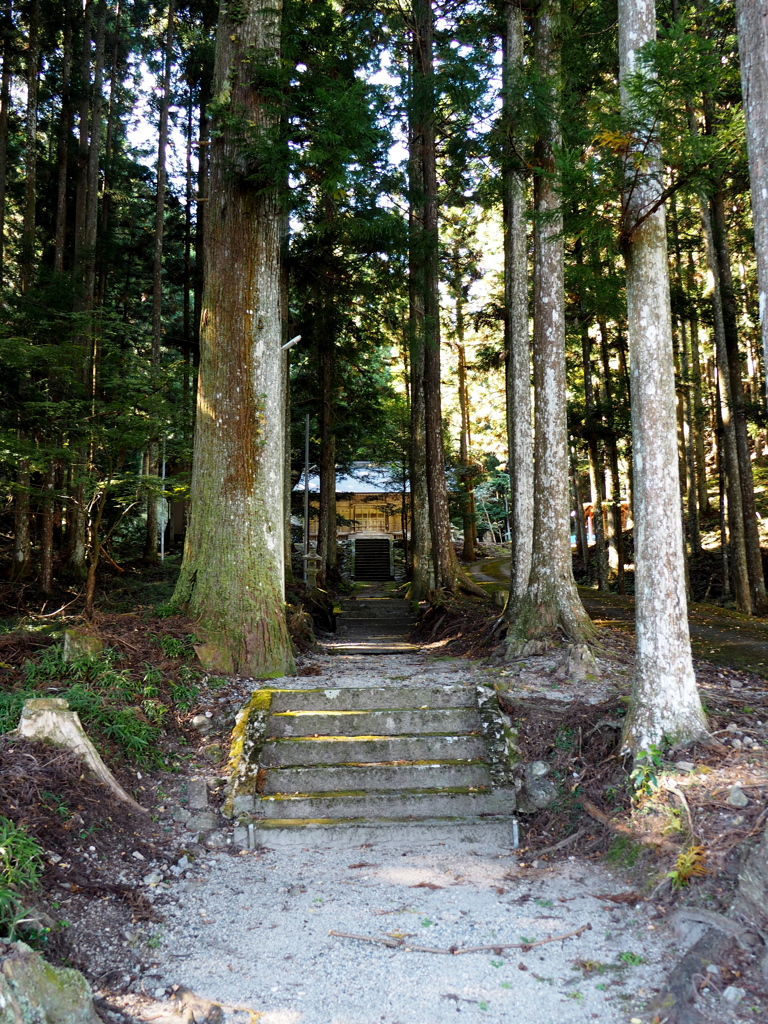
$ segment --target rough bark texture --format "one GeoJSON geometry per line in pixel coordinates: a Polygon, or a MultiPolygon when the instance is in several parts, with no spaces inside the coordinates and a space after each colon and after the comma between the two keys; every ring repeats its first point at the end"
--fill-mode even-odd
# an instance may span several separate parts
{"type": "Polygon", "coordinates": [[[73,35],[72,0],[67,0],[64,16],[63,51],[62,56],[62,91],[57,150],[57,194],[54,245],[54,270],[60,274],[64,268],[64,252],[66,237],[67,209],[67,188],[69,153],[69,140],[72,128],[72,113],[70,87],[72,57],[73,35]]]}
{"type": "MultiPolygon", "coordinates": [[[[682,527],[678,500],[679,483],[675,417],[675,390],[664,207],[647,216],[661,189],[660,155],[642,139],[646,158],[641,175],[631,158],[628,162],[626,190],[623,197],[633,435],[636,578],[636,622],[637,652],[631,700],[623,735],[623,747],[636,754],[668,739],[682,743],[704,736],[707,728],[696,686],[691,657],[684,575],[682,527]],[[659,495],[667,495],[669,500],[659,503],[659,495]]],[[[619,0],[620,78],[635,71],[637,50],[656,35],[655,0],[619,0]]],[[[622,107],[633,113],[626,90],[622,89],[622,107]]]]}
{"type": "Polygon", "coordinates": [[[758,281],[759,310],[762,330],[764,365],[768,368],[768,11],[763,0],[736,0],[737,29],[741,71],[743,103],[745,115],[758,281]]]}
{"type": "Polygon", "coordinates": [[[467,562],[475,562],[476,527],[474,487],[471,472],[467,472],[469,461],[470,443],[469,398],[466,379],[466,354],[463,342],[464,337],[462,296],[457,293],[456,306],[456,328],[458,339],[458,386],[461,422],[459,460],[463,470],[460,481],[462,490],[463,560],[467,562]]]}
{"type": "MultiPolygon", "coordinates": [[[[431,541],[429,523],[429,503],[426,472],[426,444],[424,410],[424,295],[423,262],[421,257],[424,217],[424,197],[422,151],[424,142],[421,120],[418,116],[416,101],[413,96],[409,111],[409,351],[411,372],[410,379],[410,496],[411,511],[410,574],[409,599],[420,600],[426,597],[431,585],[431,541]]],[[[414,77],[417,58],[418,36],[414,31],[410,61],[412,81],[414,77]]]]}
{"type": "MultiPolygon", "coordinates": [[[[532,565],[526,594],[510,603],[509,653],[517,655],[529,640],[549,637],[561,630],[576,643],[584,643],[594,635],[594,627],[581,602],[573,576],[570,540],[569,463],[566,412],[564,288],[562,221],[555,181],[554,152],[557,136],[554,120],[545,136],[537,141],[535,152],[537,170],[534,182],[534,231],[535,253],[534,278],[534,516],[532,565]]],[[[559,54],[555,42],[556,0],[543,0],[537,11],[534,62],[555,97],[559,75],[559,54]]]]}
{"type": "Polygon", "coordinates": [[[505,345],[507,354],[506,378],[508,447],[508,470],[510,482],[509,512],[511,539],[510,603],[525,594],[530,574],[533,538],[533,459],[530,342],[528,320],[528,272],[523,169],[520,165],[509,93],[523,66],[523,18],[521,5],[516,1],[505,4],[503,71],[505,134],[506,149],[503,176],[504,230],[505,345]]]}
{"type": "Polygon", "coordinates": [[[11,17],[11,4],[9,3],[6,11],[0,14],[0,30],[2,34],[3,62],[2,77],[0,81],[0,286],[3,282],[4,278],[5,226],[5,207],[7,172],[7,159],[8,129],[11,81],[11,36],[13,29],[11,17]]]}
{"type": "Polygon", "coordinates": [[[31,565],[30,504],[30,491],[31,477],[29,460],[25,458],[19,460],[16,478],[16,484],[14,498],[14,537],[13,558],[10,575],[12,580],[20,580],[29,574],[31,565]]]}
{"type": "Polygon", "coordinates": [[[201,323],[201,352],[191,498],[191,518],[174,602],[198,621],[206,641],[197,651],[207,668],[267,678],[293,672],[293,659],[283,609],[282,425],[280,278],[281,218],[276,187],[267,185],[257,152],[275,116],[252,83],[257,63],[279,60],[280,14],[270,0],[248,0],[248,4],[221,3],[217,39],[214,96],[215,129],[211,149],[211,187],[206,218],[204,290],[201,323]],[[251,143],[244,153],[243,137],[251,143]]]}

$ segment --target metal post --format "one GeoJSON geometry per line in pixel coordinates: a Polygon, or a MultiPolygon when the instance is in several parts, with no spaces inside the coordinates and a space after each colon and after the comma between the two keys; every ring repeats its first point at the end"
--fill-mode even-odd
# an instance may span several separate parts
{"type": "Polygon", "coordinates": [[[309,553],[309,435],[310,417],[308,412],[305,417],[305,441],[304,492],[304,580],[307,581],[307,557],[309,553]]]}

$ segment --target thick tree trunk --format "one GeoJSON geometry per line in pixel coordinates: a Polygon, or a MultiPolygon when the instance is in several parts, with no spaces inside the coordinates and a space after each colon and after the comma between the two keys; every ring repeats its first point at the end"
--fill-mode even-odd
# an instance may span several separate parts
{"type": "Polygon", "coordinates": [[[737,26],[750,179],[758,282],[758,301],[762,333],[764,365],[768,368],[768,18],[763,0],[736,0],[737,26]]]}
{"type": "Polygon", "coordinates": [[[39,62],[39,0],[31,0],[29,13],[28,38],[26,62],[27,95],[25,137],[25,194],[21,250],[21,267],[20,284],[22,293],[26,292],[31,285],[34,277],[36,250],[37,135],[38,78],[39,62]]]}
{"type": "MultiPolygon", "coordinates": [[[[707,727],[694,677],[688,628],[680,510],[675,421],[675,389],[664,206],[649,214],[661,191],[660,155],[652,140],[639,139],[636,146],[644,153],[643,178],[637,174],[637,164],[629,157],[623,205],[629,339],[630,343],[635,519],[636,660],[631,699],[622,737],[622,746],[636,756],[667,741],[690,742],[706,735],[707,727]]],[[[656,36],[655,0],[619,0],[619,47],[621,81],[637,69],[637,50],[656,36]]],[[[632,100],[622,86],[622,108],[632,117],[632,100]]]]}
{"type": "Polygon", "coordinates": [[[530,343],[528,319],[528,267],[526,231],[524,170],[519,157],[520,140],[515,138],[515,129],[512,96],[516,81],[523,73],[523,16],[521,2],[513,0],[504,6],[503,109],[505,150],[503,174],[504,240],[505,349],[507,354],[506,373],[506,394],[510,498],[509,509],[511,540],[510,599],[509,606],[526,592],[530,574],[533,538],[533,458],[530,343]]]}
{"type": "MultiPolygon", "coordinates": [[[[593,625],[580,600],[573,575],[570,536],[569,465],[566,408],[564,286],[562,216],[555,178],[554,150],[559,138],[553,116],[548,129],[535,145],[537,171],[534,180],[534,458],[534,520],[532,562],[528,588],[523,596],[511,601],[508,649],[511,656],[521,652],[529,640],[548,639],[562,631],[574,642],[583,643],[595,635],[593,625]]],[[[557,0],[543,0],[537,11],[534,50],[535,67],[550,91],[551,110],[556,104],[559,73],[559,54],[555,37],[557,18],[557,0]]]]}
{"type": "Polygon", "coordinates": [[[197,621],[207,640],[197,651],[206,668],[267,678],[293,672],[293,658],[283,609],[282,428],[280,285],[280,250],[282,223],[276,184],[266,187],[261,177],[265,171],[254,154],[273,128],[275,116],[269,104],[253,85],[256,63],[276,64],[280,57],[280,12],[270,0],[250,0],[231,11],[229,3],[221,3],[217,37],[214,93],[217,111],[211,149],[211,187],[206,220],[204,293],[201,323],[201,353],[191,498],[192,506],[182,568],[173,601],[197,621]],[[243,132],[250,136],[250,145],[241,149],[243,132]]]}

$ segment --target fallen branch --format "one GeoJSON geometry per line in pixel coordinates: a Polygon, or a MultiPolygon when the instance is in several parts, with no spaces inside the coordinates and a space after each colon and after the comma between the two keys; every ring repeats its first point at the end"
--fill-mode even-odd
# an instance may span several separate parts
{"type": "Polygon", "coordinates": [[[581,829],[576,832],[568,836],[564,839],[553,845],[542,850],[533,850],[531,851],[535,858],[539,858],[551,854],[571,844],[585,834],[586,829],[581,829]]]}
{"type": "Polygon", "coordinates": [[[459,947],[439,948],[414,945],[406,942],[405,938],[384,938],[337,932],[333,930],[328,931],[330,936],[352,939],[386,946],[390,948],[402,948],[407,951],[424,952],[443,955],[461,955],[477,952],[494,952],[498,954],[507,949],[518,949],[524,952],[546,944],[580,936],[586,931],[592,928],[592,924],[588,923],[574,931],[563,935],[555,936],[529,943],[494,944],[470,947],[459,947]]]}
{"type": "Polygon", "coordinates": [[[672,843],[664,841],[660,842],[649,837],[638,835],[633,829],[626,825],[612,820],[594,804],[586,798],[581,798],[579,802],[585,812],[591,817],[605,826],[610,830],[630,838],[638,844],[655,847],[659,851],[665,853],[671,853],[676,855],[680,853],[680,847],[672,843]]]}

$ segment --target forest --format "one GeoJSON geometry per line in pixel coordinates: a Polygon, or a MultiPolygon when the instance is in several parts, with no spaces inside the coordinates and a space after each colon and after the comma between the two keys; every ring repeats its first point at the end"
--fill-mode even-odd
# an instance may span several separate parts
{"type": "Polygon", "coordinates": [[[5,629],[66,614],[92,618],[131,573],[170,584],[155,610],[188,614],[206,641],[196,649],[205,669],[267,678],[294,670],[285,606],[310,601],[302,582],[302,480],[307,423],[310,471],[321,481],[309,513],[316,522],[321,592],[343,589],[337,541],[336,472],[362,460],[387,467],[408,486],[411,524],[402,552],[411,601],[486,598],[469,571],[483,537],[510,562],[510,589],[503,617],[511,657],[554,635],[589,644],[595,632],[575,584],[636,597],[638,643],[634,705],[624,736],[634,752],[665,736],[698,737],[706,729],[692,671],[685,601],[712,601],[753,617],[768,613],[763,549],[768,521],[765,343],[768,338],[768,28],[757,0],[642,0],[283,0],[5,0],[0,11],[0,378],[2,616],[5,629]]]}

